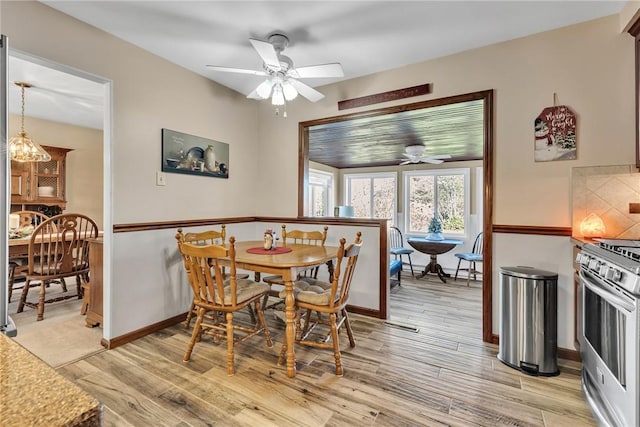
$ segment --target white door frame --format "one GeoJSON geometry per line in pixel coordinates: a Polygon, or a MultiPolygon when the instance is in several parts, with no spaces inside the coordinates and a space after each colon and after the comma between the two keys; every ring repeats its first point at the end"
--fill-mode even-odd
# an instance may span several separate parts
{"type": "Polygon", "coordinates": [[[112,144],[113,132],[113,84],[112,80],[21,51],[10,48],[8,55],[78,77],[104,85],[103,134],[103,228],[104,232],[103,243],[104,252],[103,267],[103,337],[107,339],[111,338],[111,317],[112,249],[113,228],[112,189],[112,168],[113,148],[112,144]]]}

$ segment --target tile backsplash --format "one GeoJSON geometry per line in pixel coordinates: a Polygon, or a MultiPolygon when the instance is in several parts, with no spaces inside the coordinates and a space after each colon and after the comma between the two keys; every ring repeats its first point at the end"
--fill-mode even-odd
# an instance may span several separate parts
{"type": "Polygon", "coordinates": [[[606,231],[606,237],[615,238],[640,239],[640,214],[629,214],[629,203],[640,203],[640,174],[634,164],[614,166],[578,167],[572,168],[571,190],[572,202],[572,224],[574,236],[580,236],[580,223],[587,215],[594,213],[600,216],[605,223],[606,231]]]}

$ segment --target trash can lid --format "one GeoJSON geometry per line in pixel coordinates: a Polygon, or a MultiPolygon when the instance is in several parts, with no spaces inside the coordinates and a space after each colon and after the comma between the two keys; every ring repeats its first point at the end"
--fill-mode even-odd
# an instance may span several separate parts
{"type": "Polygon", "coordinates": [[[542,270],[533,267],[525,266],[516,266],[512,267],[500,267],[500,272],[508,275],[522,278],[533,279],[557,279],[558,274],[553,272],[542,270]]]}

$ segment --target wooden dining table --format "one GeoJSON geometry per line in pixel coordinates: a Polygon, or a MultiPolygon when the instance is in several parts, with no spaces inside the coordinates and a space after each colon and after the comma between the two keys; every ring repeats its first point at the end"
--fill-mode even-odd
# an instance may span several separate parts
{"type": "Polygon", "coordinates": [[[459,239],[430,240],[425,238],[417,237],[407,239],[407,241],[412,247],[420,252],[430,255],[430,261],[421,274],[422,275],[415,277],[419,279],[430,273],[435,273],[443,283],[446,283],[446,278],[450,278],[450,274],[444,272],[441,266],[437,261],[437,255],[443,254],[453,249],[454,247],[463,243],[463,241],[459,239]]]}
{"type": "MultiPolygon", "coordinates": [[[[295,377],[296,372],[294,347],[295,339],[295,329],[294,324],[295,314],[294,285],[293,281],[304,271],[323,264],[328,265],[330,277],[333,273],[333,261],[337,255],[338,247],[330,246],[319,246],[300,244],[287,244],[286,247],[292,250],[286,253],[264,254],[250,253],[246,250],[253,248],[262,248],[263,240],[258,241],[237,241],[235,245],[236,255],[235,259],[236,268],[255,272],[281,275],[285,284],[286,295],[285,300],[285,337],[287,348],[286,367],[287,377],[295,377]]],[[[228,266],[230,265],[221,260],[221,264],[228,266]]]]}
{"type": "MultiPolygon", "coordinates": [[[[28,255],[28,250],[31,238],[31,235],[26,235],[28,236],[17,238],[12,238],[8,239],[9,251],[8,258],[20,257],[28,255]]],[[[98,237],[102,237],[104,233],[103,234],[103,230],[98,232],[98,237]]]]}

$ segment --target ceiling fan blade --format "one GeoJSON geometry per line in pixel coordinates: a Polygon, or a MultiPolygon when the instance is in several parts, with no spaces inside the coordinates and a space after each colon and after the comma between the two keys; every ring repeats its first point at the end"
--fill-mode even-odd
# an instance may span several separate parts
{"type": "Polygon", "coordinates": [[[247,98],[259,100],[262,100],[265,99],[258,95],[257,90],[257,88],[252,91],[252,92],[247,95],[247,98]]]}
{"type": "Polygon", "coordinates": [[[205,66],[215,71],[227,72],[236,73],[246,74],[250,74],[258,76],[267,76],[267,73],[263,71],[244,69],[226,67],[210,65],[205,66]]]}
{"type": "Polygon", "coordinates": [[[322,64],[310,66],[300,67],[290,70],[289,74],[294,77],[301,78],[323,78],[344,77],[344,73],[342,67],[340,63],[329,63],[327,64],[322,64]]]}
{"type": "Polygon", "coordinates": [[[398,164],[400,165],[406,165],[412,163],[410,160],[406,160],[408,161],[404,161],[400,163],[398,164]]]}
{"type": "Polygon", "coordinates": [[[431,156],[427,156],[427,158],[432,159],[450,159],[451,157],[451,155],[433,155],[431,156]]]}
{"type": "Polygon", "coordinates": [[[254,48],[262,59],[265,65],[274,69],[277,71],[281,68],[279,59],[276,51],[273,45],[270,43],[255,39],[249,39],[254,48]]]}
{"type": "Polygon", "coordinates": [[[298,92],[300,94],[312,102],[315,102],[325,97],[324,95],[311,87],[299,81],[289,77],[288,82],[291,83],[298,92]]]}
{"type": "Polygon", "coordinates": [[[443,160],[437,159],[433,157],[427,157],[429,158],[424,158],[420,161],[427,163],[434,164],[439,164],[443,163],[443,160]]]}

